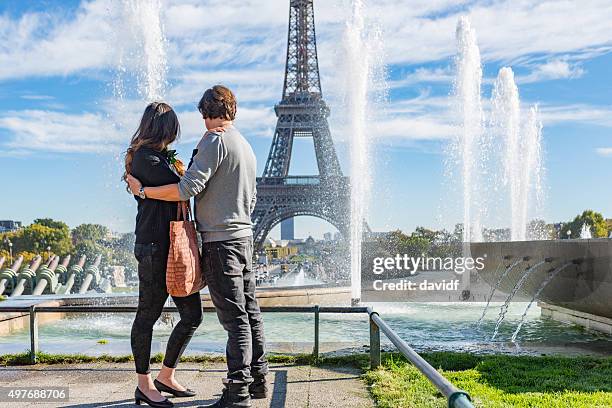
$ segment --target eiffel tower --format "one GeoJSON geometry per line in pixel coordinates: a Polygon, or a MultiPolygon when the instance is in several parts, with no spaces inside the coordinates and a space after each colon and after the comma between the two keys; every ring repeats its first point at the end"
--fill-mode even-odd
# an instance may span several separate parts
{"type": "Polygon", "coordinates": [[[253,214],[255,249],[261,249],[265,239],[272,228],[283,220],[299,216],[313,216],[324,220],[335,226],[344,237],[348,237],[350,212],[350,193],[349,178],[343,175],[332,140],[327,119],[330,111],[322,96],[317,53],[313,0],[290,0],[288,39],[285,76],[282,100],[275,107],[277,123],[272,143],[262,177],[257,178],[257,203],[253,214]],[[319,175],[289,176],[289,171],[294,137],[313,139],[319,175]]]}

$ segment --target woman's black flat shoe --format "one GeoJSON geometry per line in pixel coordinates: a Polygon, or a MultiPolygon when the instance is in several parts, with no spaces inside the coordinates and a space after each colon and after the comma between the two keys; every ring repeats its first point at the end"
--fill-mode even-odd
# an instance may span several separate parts
{"type": "Polygon", "coordinates": [[[167,386],[156,379],[155,378],[154,383],[154,384],[158,391],[163,392],[165,392],[173,395],[173,396],[181,398],[182,397],[192,397],[196,395],[196,392],[190,389],[186,389],[185,391],[176,390],[168,386],[167,386]]]}
{"type": "Polygon", "coordinates": [[[166,399],[158,402],[150,400],[137,386],[135,392],[135,404],[140,406],[143,402],[151,407],[156,408],[173,408],[174,404],[170,400],[166,399]]]}

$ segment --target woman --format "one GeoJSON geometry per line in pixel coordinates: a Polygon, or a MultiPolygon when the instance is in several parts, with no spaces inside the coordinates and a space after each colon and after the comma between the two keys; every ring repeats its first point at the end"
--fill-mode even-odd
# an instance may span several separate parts
{"type": "MultiPolygon", "coordinates": [[[[136,237],[134,253],[138,262],[139,294],[138,310],[131,330],[131,345],[138,377],[138,386],[135,391],[135,404],[144,402],[153,407],[172,407],[173,403],[161,395],[161,391],[166,392],[178,397],[195,396],[194,392],[180,385],[175,378],[175,370],[179,359],[195,331],[202,321],[202,308],[199,292],[186,297],[172,297],[180,315],[180,320],[173,330],[169,339],[162,367],[155,381],[152,381],[149,367],[153,326],[160,316],[168,295],[166,285],[166,266],[169,248],[169,236],[170,222],[177,219],[177,203],[147,199],[142,195],[136,197],[138,208],[135,231],[136,237]]],[[[177,116],[168,104],[161,102],[154,102],[147,106],[137,130],[126,153],[124,181],[129,173],[142,181],[143,186],[159,186],[178,182],[184,171],[184,164],[175,158],[174,151],[166,149],[179,136],[180,128],[177,116]]]]}

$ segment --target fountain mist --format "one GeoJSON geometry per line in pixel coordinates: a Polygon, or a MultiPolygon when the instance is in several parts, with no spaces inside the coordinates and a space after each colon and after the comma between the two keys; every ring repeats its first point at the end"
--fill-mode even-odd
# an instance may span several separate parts
{"type": "Polygon", "coordinates": [[[482,70],[480,53],[476,39],[476,34],[466,17],[462,17],[459,21],[456,32],[456,36],[458,51],[456,59],[457,76],[454,86],[454,91],[459,117],[460,130],[452,150],[458,155],[461,168],[461,175],[463,190],[463,242],[482,241],[481,219],[482,213],[478,191],[480,185],[480,178],[478,172],[479,155],[480,151],[479,146],[483,132],[483,113],[481,97],[482,70]]]}
{"type": "MultiPolygon", "coordinates": [[[[457,41],[456,78],[453,91],[459,129],[449,151],[451,162],[459,166],[463,198],[463,242],[482,241],[484,222],[493,222],[489,219],[489,208],[498,208],[509,202],[511,241],[527,239],[527,226],[530,218],[540,209],[543,198],[541,182],[542,174],[541,143],[542,128],[537,107],[532,107],[525,120],[521,120],[521,106],[518,89],[512,69],[508,67],[501,68],[493,87],[490,114],[485,117],[481,95],[482,73],[481,59],[475,32],[466,16],[458,21],[456,36],[457,41]],[[507,188],[499,188],[502,183],[507,188]]],[[[536,235],[529,238],[542,238],[536,235]]]]}
{"type": "MultiPolygon", "coordinates": [[[[539,212],[543,199],[542,176],[543,171],[541,146],[542,142],[542,124],[539,118],[539,111],[537,105],[530,108],[527,120],[523,130],[523,149],[525,153],[525,162],[522,173],[521,188],[520,218],[523,223],[520,227],[527,229],[528,218],[531,204],[535,207],[531,209],[536,213],[539,212]]],[[[546,239],[542,235],[543,231],[525,231],[525,239],[546,239]]]]}
{"type": "Polygon", "coordinates": [[[592,235],[590,227],[587,223],[583,223],[580,235],[580,239],[592,239],[592,235]]]}
{"type": "Polygon", "coordinates": [[[502,322],[503,322],[508,310],[511,301],[521,288],[529,276],[535,271],[542,265],[546,262],[545,260],[537,263],[525,271],[524,273],[518,281],[514,286],[504,303],[501,307],[495,327],[491,340],[494,340],[498,333],[502,322]]]}
{"type": "Polygon", "coordinates": [[[514,74],[511,68],[505,67],[500,70],[493,89],[492,104],[493,108],[492,115],[492,127],[502,139],[505,145],[504,164],[504,183],[509,186],[509,190],[511,210],[511,240],[524,240],[526,222],[520,219],[520,211],[522,199],[521,180],[522,166],[521,168],[522,154],[520,143],[520,105],[518,89],[514,79],[514,74]]]}
{"type": "Polygon", "coordinates": [[[123,0],[119,11],[122,30],[117,33],[118,59],[116,70],[116,77],[113,84],[113,91],[120,100],[126,97],[125,83],[130,81],[125,77],[133,73],[137,83],[138,96],[147,102],[163,99],[167,85],[167,66],[166,41],[163,25],[161,21],[161,13],[162,9],[161,0],[123,0]]]}
{"type": "Polygon", "coordinates": [[[350,234],[351,268],[351,296],[354,302],[360,298],[361,286],[361,250],[364,228],[364,221],[366,212],[370,181],[368,157],[368,141],[366,137],[366,117],[368,101],[368,87],[371,70],[371,62],[368,44],[365,38],[365,27],[363,11],[364,5],[362,0],[354,0],[352,4],[352,12],[345,30],[344,38],[347,66],[346,100],[349,123],[351,166],[351,217],[350,234]]]}
{"type": "MultiPolygon", "coordinates": [[[[477,323],[477,325],[480,325],[486,314],[492,299],[496,291],[501,283],[504,279],[518,264],[522,262],[522,259],[519,259],[506,268],[498,278],[495,284],[491,288],[491,290],[487,298],[487,301],[480,318],[477,323]]],[[[501,263],[496,270],[496,271],[500,269],[500,266],[503,266],[503,263],[501,263]]]]}
{"type": "Polygon", "coordinates": [[[562,266],[555,269],[549,272],[547,276],[542,282],[530,301],[524,312],[521,317],[519,323],[512,336],[510,340],[514,343],[525,321],[525,319],[531,307],[535,301],[546,287],[556,276],[570,265],[573,263],[569,262],[562,266]]]}

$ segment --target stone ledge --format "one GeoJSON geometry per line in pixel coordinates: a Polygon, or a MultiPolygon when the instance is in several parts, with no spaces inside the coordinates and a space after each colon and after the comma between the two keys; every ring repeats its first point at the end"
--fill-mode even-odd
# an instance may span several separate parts
{"type": "Polygon", "coordinates": [[[612,319],[583,312],[569,309],[558,306],[545,303],[539,301],[538,305],[541,309],[541,315],[545,317],[549,317],[557,321],[577,324],[589,330],[593,330],[607,334],[612,336],[612,319]]]}

